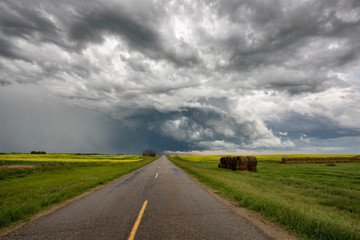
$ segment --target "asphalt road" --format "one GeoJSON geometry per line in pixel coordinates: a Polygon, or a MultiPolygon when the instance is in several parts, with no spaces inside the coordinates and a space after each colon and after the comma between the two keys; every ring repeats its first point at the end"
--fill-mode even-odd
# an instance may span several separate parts
{"type": "Polygon", "coordinates": [[[235,239],[247,240],[245,239],[270,239],[260,229],[241,216],[235,213],[232,208],[224,204],[196,183],[185,173],[163,156],[152,163],[86,196],[44,217],[27,224],[8,235],[4,239],[128,239],[132,232],[136,239],[235,239]],[[133,226],[138,222],[138,228],[133,226]],[[144,214],[140,214],[142,208],[144,214]]]}

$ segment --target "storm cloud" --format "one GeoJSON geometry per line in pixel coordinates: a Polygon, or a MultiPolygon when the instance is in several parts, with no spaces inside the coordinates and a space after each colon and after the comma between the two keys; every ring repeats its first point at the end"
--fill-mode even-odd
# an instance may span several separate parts
{"type": "Polygon", "coordinates": [[[241,150],[258,151],[298,151],[355,153],[360,147],[360,108],[360,2],[355,0],[281,1],[235,1],[231,0],[193,1],[79,1],[9,1],[0,2],[0,50],[1,136],[0,151],[19,151],[30,148],[29,141],[47,142],[46,148],[56,151],[126,152],[136,153],[147,147],[155,148],[159,151],[224,151],[233,152],[241,150]],[[21,122],[4,120],[21,116],[13,108],[37,109],[49,100],[54,103],[52,109],[64,112],[63,116],[38,118],[36,114],[29,114],[29,125],[21,122]],[[86,118],[90,127],[81,131],[60,131],[68,127],[61,122],[75,115],[78,122],[70,125],[77,129],[86,118]],[[38,124],[48,126],[51,136],[27,130],[38,124]],[[91,145],[84,144],[91,129],[97,129],[99,138],[91,145]],[[15,142],[11,140],[20,136],[23,141],[15,142]],[[56,134],[53,127],[66,135],[56,134]],[[16,131],[18,124],[24,131],[16,131]],[[15,99],[10,93],[19,93],[15,99]]]}

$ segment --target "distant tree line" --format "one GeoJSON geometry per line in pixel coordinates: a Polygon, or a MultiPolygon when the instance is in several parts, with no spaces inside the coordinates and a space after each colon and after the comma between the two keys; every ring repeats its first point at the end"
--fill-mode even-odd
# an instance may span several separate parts
{"type": "Polygon", "coordinates": [[[46,154],[46,152],[44,151],[31,151],[31,154],[46,154]]]}
{"type": "Polygon", "coordinates": [[[143,156],[148,156],[155,157],[156,155],[156,150],[148,149],[147,149],[143,151],[143,156]]]}

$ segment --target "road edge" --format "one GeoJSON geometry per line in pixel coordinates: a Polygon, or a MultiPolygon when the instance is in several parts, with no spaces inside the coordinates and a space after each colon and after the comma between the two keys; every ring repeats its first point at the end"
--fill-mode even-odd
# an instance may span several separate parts
{"type": "Polygon", "coordinates": [[[46,210],[43,210],[31,217],[30,220],[17,224],[14,226],[9,226],[8,229],[2,230],[0,230],[0,239],[25,226],[43,218],[67,206],[72,203],[81,199],[111,184],[136,172],[142,169],[143,168],[148,166],[160,158],[161,156],[156,159],[148,164],[140,168],[128,173],[113,180],[103,185],[98,186],[91,189],[79,195],[67,200],[64,202],[55,205],[46,210]]]}
{"type": "Polygon", "coordinates": [[[175,164],[168,158],[169,161],[190,177],[198,185],[203,189],[210,194],[216,199],[232,209],[235,213],[244,218],[256,226],[262,231],[269,237],[273,239],[280,240],[298,240],[302,239],[295,233],[288,230],[282,225],[268,220],[263,216],[259,213],[243,207],[239,207],[239,202],[235,200],[223,195],[219,195],[215,190],[202,183],[196,178],[189,173],[185,171],[180,167],[175,164]]]}

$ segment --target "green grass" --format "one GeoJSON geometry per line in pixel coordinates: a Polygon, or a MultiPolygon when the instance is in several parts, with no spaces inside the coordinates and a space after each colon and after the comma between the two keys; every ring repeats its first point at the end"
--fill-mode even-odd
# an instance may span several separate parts
{"type": "MultiPolygon", "coordinates": [[[[221,156],[172,156],[168,158],[205,184],[213,188],[218,193],[237,200],[240,206],[259,212],[270,220],[280,223],[307,239],[360,239],[360,163],[312,164],[280,164],[280,159],[286,155],[258,156],[258,172],[236,171],[216,168],[221,156]]],[[[293,157],[296,155],[287,155],[293,157]]]]}
{"type": "Polygon", "coordinates": [[[63,202],[68,199],[76,196],[90,189],[108,182],[148,164],[159,157],[145,157],[137,155],[130,156],[118,155],[120,156],[108,155],[78,155],[56,154],[37,155],[29,154],[0,154],[0,174],[0,229],[4,230],[8,227],[30,219],[35,214],[55,204],[63,202]]]}

